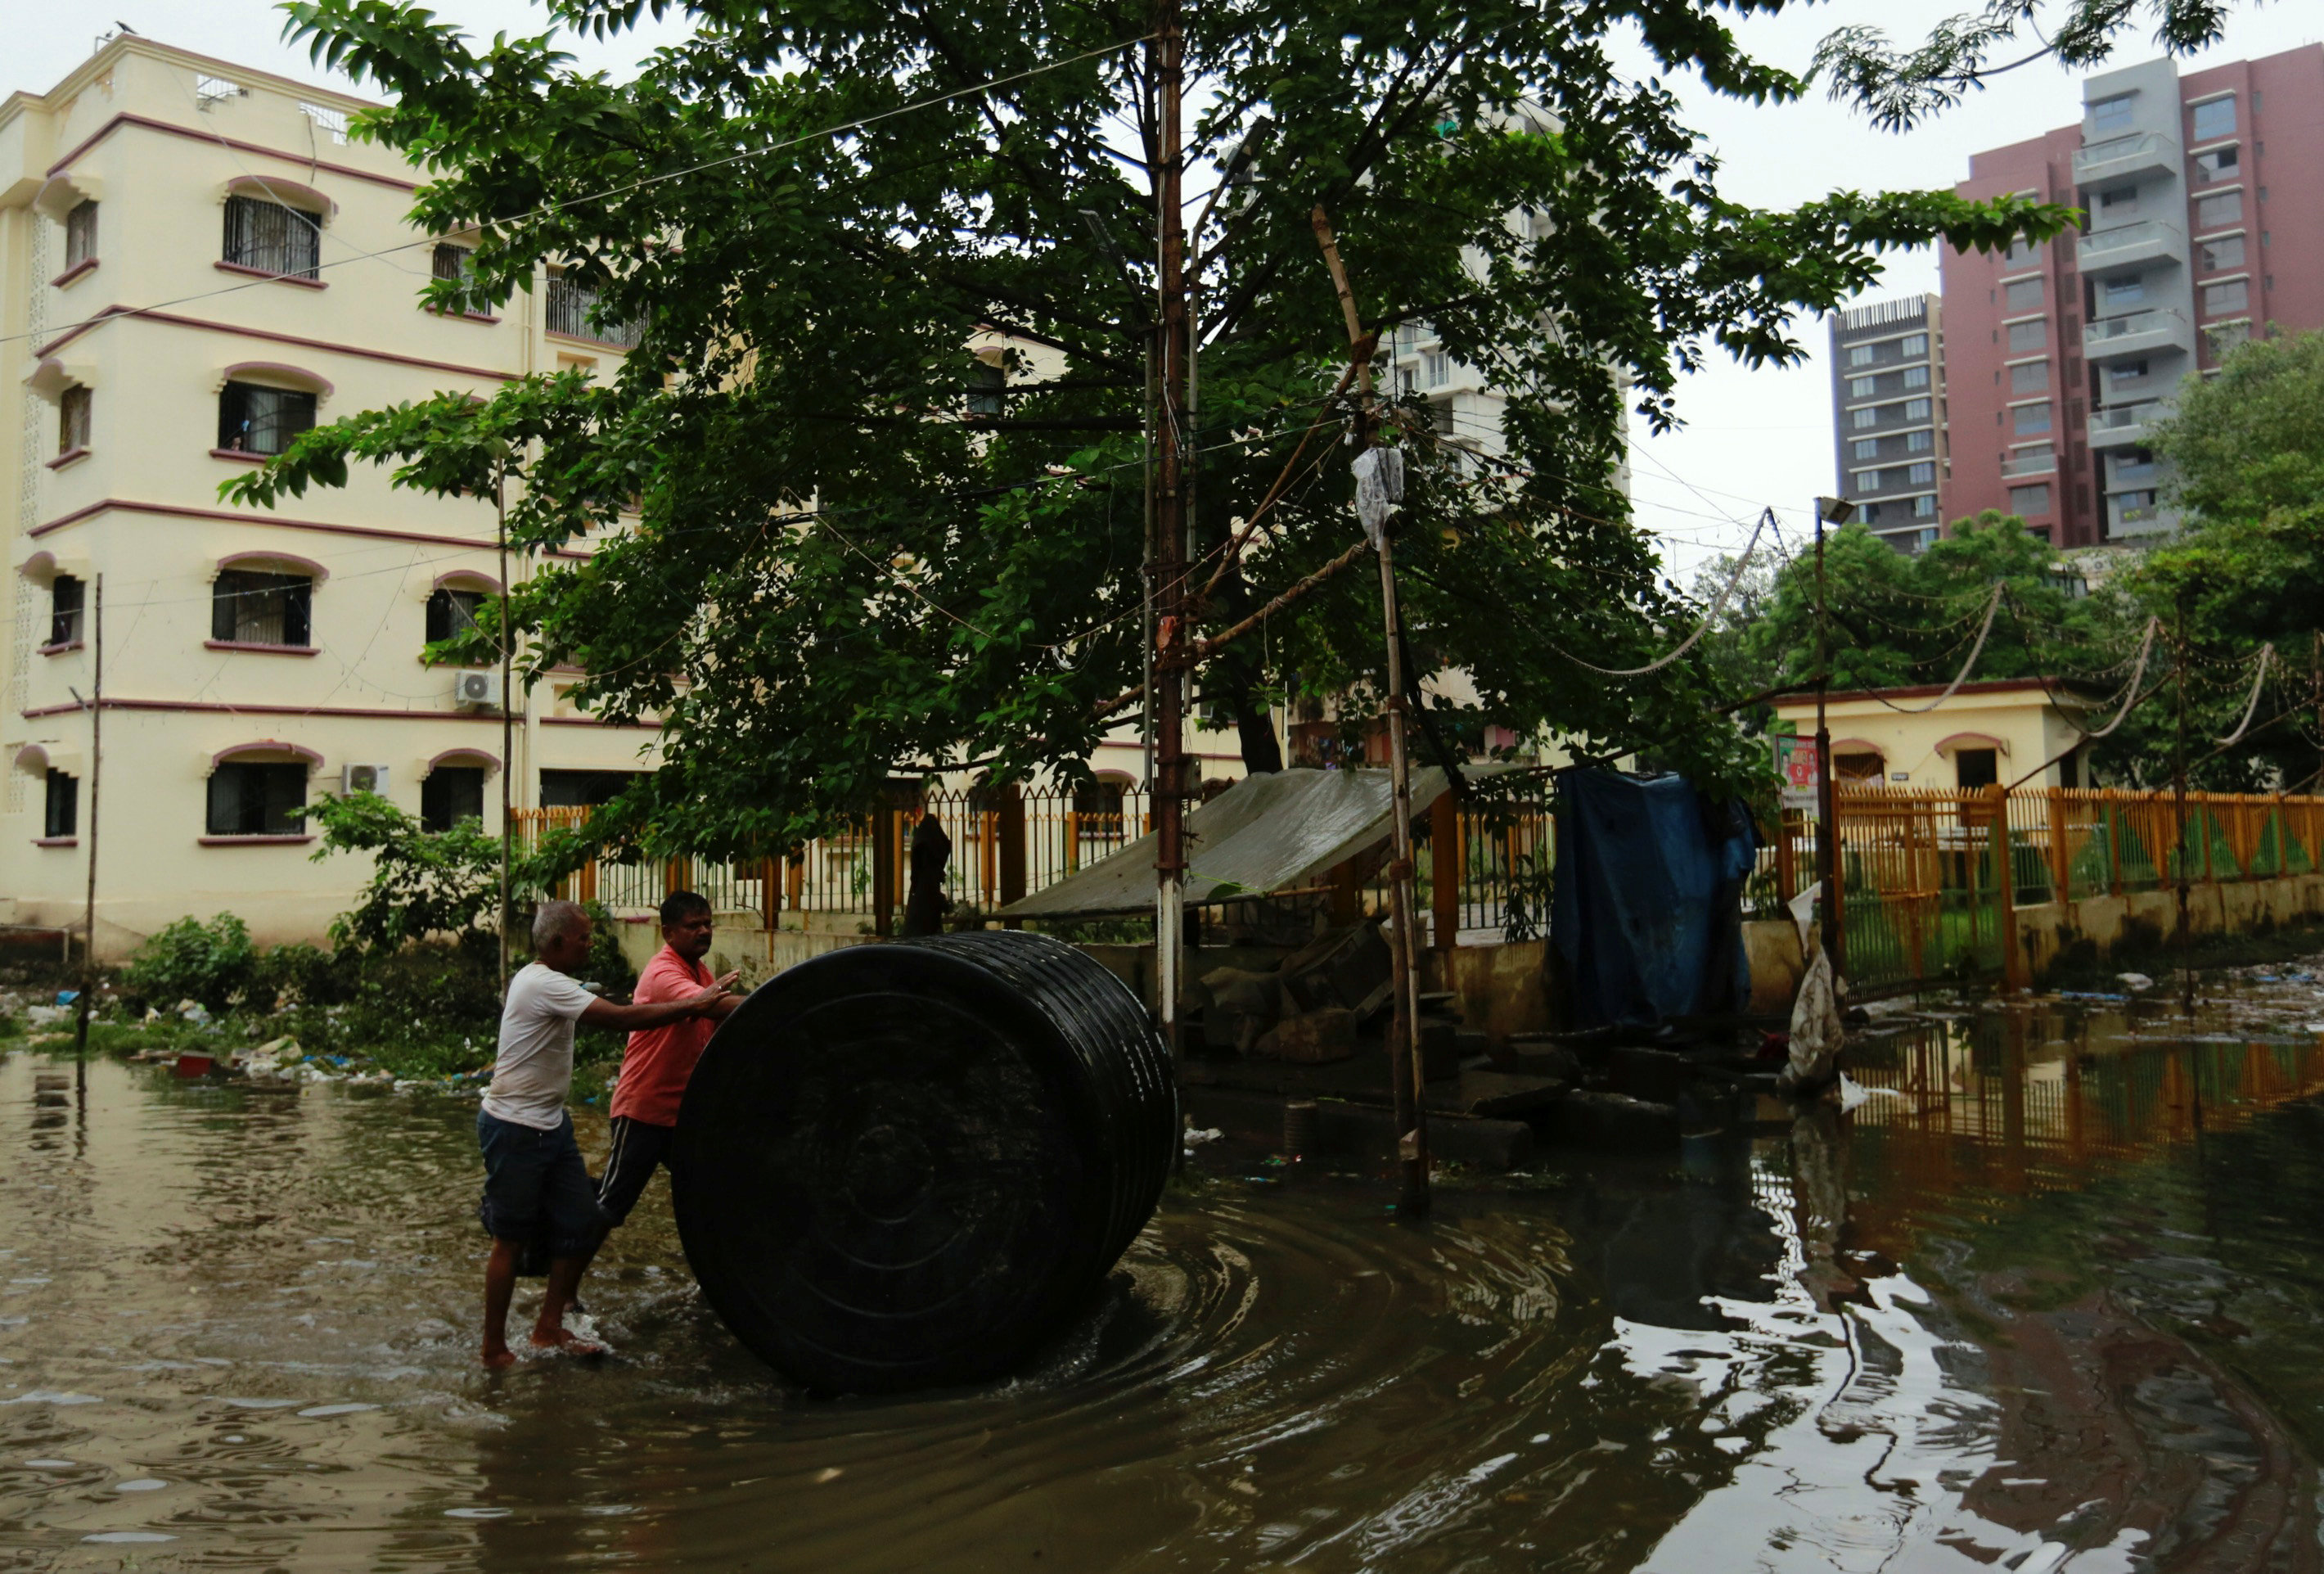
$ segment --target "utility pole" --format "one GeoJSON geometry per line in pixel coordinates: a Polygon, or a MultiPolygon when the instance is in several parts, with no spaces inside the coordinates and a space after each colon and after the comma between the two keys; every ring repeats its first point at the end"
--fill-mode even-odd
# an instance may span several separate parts
{"type": "Polygon", "coordinates": [[[2190,929],[2187,801],[2188,788],[2186,757],[2187,727],[2186,671],[2189,657],[2186,632],[2185,595],[2182,590],[2177,597],[2174,676],[2176,708],[2176,732],[2174,748],[2174,796],[2177,927],[2177,948],[2180,953],[2183,1011],[2192,1015],[2195,987],[2190,959],[2190,929]]]}
{"type": "Polygon", "coordinates": [[[83,956],[78,991],[76,997],[75,1070],[77,1097],[85,1103],[88,1032],[96,977],[95,949],[95,907],[97,885],[102,757],[101,743],[104,645],[104,602],[103,574],[95,575],[93,591],[93,683],[91,702],[90,768],[83,956]]]}
{"type": "Polygon", "coordinates": [[[505,517],[505,464],[501,465],[495,475],[496,535],[500,584],[500,625],[503,745],[500,775],[503,827],[499,875],[499,986],[504,993],[510,980],[511,924],[511,867],[512,831],[513,721],[510,708],[512,661],[512,625],[509,597],[512,591],[505,517]]]}
{"type": "Polygon", "coordinates": [[[1853,515],[1854,505],[1843,498],[1817,497],[1815,506],[1815,561],[1818,657],[1815,743],[1818,776],[1818,874],[1822,908],[1821,941],[1837,981],[1846,966],[1843,901],[1831,751],[1827,716],[1831,653],[1825,554],[1826,523],[1843,523],[1853,515]]]}
{"type": "MultiPolygon", "coordinates": [[[[1383,515],[1377,538],[1388,681],[1384,708],[1390,749],[1391,792],[1390,930],[1394,1000],[1388,1043],[1403,1183],[1398,1212],[1409,1218],[1426,1214],[1430,1204],[1425,1068],[1417,1046],[1417,961],[1414,941],[1414,853],[1399,611],[1393,567],[1392,537],[1383,515]]],[[[1357,467],[1362,471],[1362,456],[1376,448],[1379,421],[1373,398],[1371,363],[1379,335],[1366,333],[1325,210],[1319,204],[1311,218],[1342,310],[1358,388],[1357,467]]]]}
{"type": "Polygon", "coordinates": [[[1155,425],[1156,466],[1152,583],[1157,600],[1153,705],[1157,993],[1161,1031],[1175,1061],[1183,1052],[1180,1016],[1185,856],[1184,820],[1188,798],[1183,721],[1188,672],[1178,657],[1189,636],[1185,602],[1185,425],[1190,345],[1182,189],[1183,36],[1178,0],[1157,0],[1155,35],[1150,50],[1159,97],[1157,251],[1159,412],[1155,425]]]}

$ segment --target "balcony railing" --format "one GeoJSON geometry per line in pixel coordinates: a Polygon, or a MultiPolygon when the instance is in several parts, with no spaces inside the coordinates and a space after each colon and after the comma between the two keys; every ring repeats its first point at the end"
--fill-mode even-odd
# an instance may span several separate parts
{"type": "Polygon", "coordinates": [[[2012,479],[2053,473],[2057,470],[2057,459],[2053,451],[2038,454],[2028,454],[2007,459],[2002,463],[2001,473],[2004,477],[2012,479]]]}
{"type": "Polygon", "coordinates": [[[2089,417],[2089,429],[2093,433],[2120,431],[2147,425],[2159,412],[2160,401],[2151,401],[2137,404],[2096,412],[2089,417]]]}
{"type": "Polygon", "coordinates": [[[2143,489],[2152,487],[2157,478],[2158,468],[2153,462],[2116,465],[2110,473],[2107,484],[2109,490],[2130,488],[2143,489]]]}
{"type": "Polygon", "coordinates": [[[2148,132],[2133,134],[2087,145],[2075,151],[2072,164],[2078,180],[2084,177],[2086,171],[2103,165],[2135,159],[2151,159],[2160,162],[2170,144],[2160,133],[2148,132]]]}
{"type": "Polygon", "coordinates": [[[2129,248],[2157,244],[2167,245],[2180,242],[2183,237],[2177,227],[2159,220],[2151,219],[2082,236],[2079,243],[2079,255],[2085,261],[2129,248]]]}
{"type": "Polygon", "coordinates": [[[632,322],[606,322],[595,325],[590,320],[600,298],[595,291],[562,274],[552,274],[548,282],[546,295],[548,330],[566,336],[592,339],[621,348],[634,347],[641,336],[642,324],[632,322]]]}
{"type": "Polygon", "coordinates": [[[2116,339],[2139,335],[2183,331],[2186,326],[2185,318],[2176,310],[2162,310],[2091,321],[2085,329],[2084,336],[2086,346],[2098,346],[2116,339]]]}

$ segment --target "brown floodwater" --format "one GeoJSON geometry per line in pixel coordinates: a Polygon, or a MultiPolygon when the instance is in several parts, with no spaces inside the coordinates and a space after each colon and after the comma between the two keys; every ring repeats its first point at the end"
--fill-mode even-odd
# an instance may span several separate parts
{"type": "Polygon", "coordinates": [[[659,1181],[586,1292],[612,1360],[533,1359],[498,1377],[474,1364],[480,1261],[472,1102],[319,1086],[277,1094],[100,1061],[77,1101],[69,1062],[20,1050],[0,1069],[0,1569],[530,1569],[611,1563],[655,1569],[2251,1569],[2318,1567],[2324,1394],[2324,983],[2287,968],[2215,978],[2192,1021],[2164,1002],[2053,1001],[1885,1021],[1854,1052],[1868,1103],[1773,1121],[1738,1116],[1656,1162],[1571,1161],[1530,1177],[1448,1183],[1430,1223],[1399,1223],[1384,1181],[1207,1148],[1123,1263],[1102,1305],[1036,1369],[998,1387],[895,1402],[813,1402],[789,1393],[729,1338],[690,1287],[659,1181]]]}

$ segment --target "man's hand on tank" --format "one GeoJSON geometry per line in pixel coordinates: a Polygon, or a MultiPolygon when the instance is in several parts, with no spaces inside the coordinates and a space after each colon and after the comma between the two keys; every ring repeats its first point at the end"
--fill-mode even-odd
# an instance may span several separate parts
{"type": "Polygon", "coordinates": [[[729,989],[739,978],[739,968],[716,979],[709,986],[688,998],[687,1004],[697,1014],[709,1010],[724,998],[729,989]]]}

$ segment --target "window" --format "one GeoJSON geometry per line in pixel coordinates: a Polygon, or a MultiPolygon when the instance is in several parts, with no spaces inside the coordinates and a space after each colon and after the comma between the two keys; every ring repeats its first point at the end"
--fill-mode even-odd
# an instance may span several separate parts
{"type": "Polygon", "coordinates": [[[2101,190],[2098,197],[2099,208],[2103,210],[2136,206],[2140,189],[2135,183],[2101,190]]]}
{"type": "Polygon", "coordinates": [[[1957,785],[1963,790],[1986,788],[1998,784],[1997,750],[1989,748],[1959,748],[1954,751],[1954,761],[1957,775],[1957,785]]]}
{"type": "Polygon", "coordinates": [[[77,836],[78,778],[51,767],[46,772],[44,824],[43,836],[50,838],[66,838],[77,836]]]}
{"type": "Polygon", "coordinates": [[[1930,370],[1924,364],[1904,367],[1902,380],[1904,387],[1908,390],[1922,389],[1930,386],[1930,370]]]}
{"type": "Polygon", "coordinates": [[[1907,452],[1927,452],[1933,449],[1933,435],[1931,431],[1924,429],[1906,433],[1905,447],[1907,452]]]}
{"type": "Polygon", "coordinates": [[[304,763],[228,761],[217,765],[208,783],[206,833],[213,837],[300,835],[303,828],[300,815],[306,803],[309,770],[304,763]]]}
{"type": "Polygon", "coordinates": [[[97,255],[98,229],[98,203],[93,200],[84,200],[69,211],[66,220],[66,264],[69,271],[96,258],[97,255]]]}
{"type": "Polygon", "coordinates": [[[310,646],[311,579],[303,575],[227,569],[219,572],[213,588],[212,639],[217,642],[304,649],[310,646]]]}
{"type": "Polygon", "coordinates": [[[1881,488],[1882,472],[1877,468],[1856,471],[1854,475],[1854,486],[1857,490],[1866,492],[1877,492],[1881,488]]]}
{"type": "Polygon", "coordinates": [[[2010,368],[2010,388],[2013,394],[2027,394],[2047,392],[2050,385],[2048,363],[2044,360],[2017,364],[2010,368]]]}
{"type": "Polygon", "coordinates": [[[2046,319],[2035,319],[2010,324],[2007,333],[2007,347],[2013,353],[2028,353],[2047,348],[2046,319]]]}
{"type": "Polygon", "coordinates": [[[1877,458],[1878,455],[1879,442],[1877,439],[1857,440],[1852,445],[1851,458],[1858,461],[1877,458]]]}
{"type": "Polygon", "coordinates": [[[2022,266],[2038,258],[2042,253],[2043,243],[2028,239],[2021,238],[2013,242],[2005,255],[2005,265],[2014,267],[2022,266]]]}
{"type": "Polygon", "coordinates": [[[448,639],[475,626],[478,610],[484,598],[480,591],[443,588],[431,592],[426,606],[425,639],[431,643],[448,639]]]}
{"type": "Polygon", "coordinates": [[[306,116],[316,129],[324,133],[337,144],[346,144],[348,138],[348,122],[346,111],[302,102],[298,106],[300,113],[306,116]]]}
{"type": "Polygon", "coordinates": [[[2155,501],[2155,493],[2151,490],[2135,490],[2116,494],[2114,499],[2116,507],[2126,515],[2133,510],[2152,508],[2155,501]]]}
{"type": "Polygon", "coordinates": [[[278,275],[310,279],[319,276],[319,223],[314,216],[282,204],[254,197],[236,195],[226,199],[222,260],[233,264],[278,275]]]}
{"type": "Polygon", "coordinates": [[[450,242],[438,242],[432,249],[431,276],[438,281],[465,284],[471,279],[474,270],[474,253],[472,248],[450,242]]]}
{"type": "Polygon", "coordinates": [[[1879,412],[1874,407],[1868,406],[1853,411],[1849,416],[1852,428],[1861,430],[1871,428],[1878,422],[1879,412]]]}
{"type": "Polygon", "coordinates": [[[88,387],[76,385],[64,389],[60,400],[60,425],[59,455],[64,455],[88,448],[90,442],[92,405],[91,392],[88,387]]]}
{"type": "Polygon", "coordinates": [[[1075,789],[1073,802],[1081,839],[1119,840],[1124,836],[1124,809],[1126,781],[1120,777],[1103,776],[1075,789]]]}
{"type": "Polygon", "coordinates": [[[2240,313],[2248,310],[2249,297],[2248,280],[2237,279],[2203,286],[2202,292],[2203,311],[2206,316],[2221,316],[2240,313]]]}
{"type": "Polygon", "coordinates": [[[2190,116],[2192,141],[2204,142],[2235,134],[2236,128],[2236,101],[2229,96],[2193,106],[2190,116]]]}
{"type": "Polygon", "coordinates": [[[217,449],[268,456],[282,453],[296,437],[315,426],[317,400],[313,393],[230,381],[220,394],[217,449]]]}
{"type": "Polygon", "coordinates": [[[2194,183],[2200,185],[2233,178],[2239,173],[2239,148],[2231,144],[2198,154],[2194,159],[2194,183]]]}
{"type": "Polygon", "coordinates": [[[2126,130],[2133,122],[2134,94],[2121,94],[2090,101],[2087,106],[2089,132],[2094,135],[2126,130]]]}
{"type": "Polygon", "coordinates": [[[2098,284],[2098,309],[2102,311],[2118,311],[2134,308],[2143,303],[2145,298],[2144,275],[2130,274],[2106,279],[2098,284]]]}
{"type": "Polygon", "coordinates": [[[1903,340],[1900,347],[1901,355],[1906,358],[1924,356],[1928,354],[1929,345],[1926,334],[1915,334],[1907,337],[1903,340]]]}
{"type": "Polygon", "coordinates": [[[2199,199],[2195,206],[2195,226],[2199,230],[2231,226],[2242,218],[2242,199],[2240,191],[2217,193],[2199,199]]]}
{"type": "Polygon", "coordinates": [[[421,819],[423,829],[433,832],[447,831],[464,819],[482,820],[484,813],[485,770],[482,767],[439,765],[433,769],[421,782],[421,819]]]}
{"type": "Polygon", "coordinates": [[[2149,363],[2145,356],[2113,363],[2107,369],[2107,375],[2114,384],[2122,384],[2144,380],[2149,374],[2149,363]]]}
{"type": "Polygon", "coordinates": [[[1905,402],[1903,407],[1904,418],[1908,421],[1928,420],[1932,412],[1931,400],[1923,399],[1913,399],[1905,402]]]}
{"type": "Polygon", "coordinates": [[[83,621],[86,590],[85,583],[72,575],[58,574],[51,584],[51,606],[49,644],[60,646],[79,643],[83,638],[83,621]]]}
{"type": "Polygon", "coordinates": [[[1923,495],[1913,499],[1913,515],[1917,518],[1932,518],[1937,514],[1938,501],[1934,495],[1923,495]]]}
{"type": "Polygon", "coordinates": [[[1934,480],[1934,468],[1932,462],[1923,461],[1912,464],[1907,470],[1907,485],[1921,486],[1932,484],[1934,480]]]}
{"type": "Polygon", "coordinates": [[[1848,364],[1852,367],[1872,365],[1876,359],[1876,348],[1870,345],[1855,345],[1849,348],[1848,364]]]}
{"type": "Polygon", "coordinates": [[[1442,351],[1425,352],[1423,358],[1424,379],[1426,385],[1432,387],[1443,386],[1450,381],[1450,359],[1448,355],[1442,351]]]}
{"type": "Polygon", "coordinates": [[[636,773],[629,772],[543,768],[540,773],[540,804],[544,807],[595,807],[606,803],[630,785],[636,773]]]}
{"type": "Polygon", "coordinates": [[[641,336],[641,322],[593,321],[600,298],[598,291],[564,273],[553,273],[549,280],[547,293],[547,328],[549,332],[593,339],[623,348],[635,347],[641,336]]]}
{"type": "Polygon", "coordinates": [[[2200,248],[2200,265],[2203,272],[2217,272],[2246,266],[2246,247],[2244,236],[2237,235],[2201,243],[2200,248]]]}
{"type": "Polygon", "coordinates": [[[2022,437],[2049,433],[2052,430],[2052,406],[2046,403],[2015,406],[2011,410],[2012,428],[2015,435],[2022,437]]]}
{"type": "Polygon", "coordinates": [[[2006,286],[2006,308],[2013,313],[2040,310],[2044,301],[2044,280],[2039,277],[2013,281],[2006,286]]]}
{"type": "Polygon", "coordinates": [[[2009,506],[2012,513],[2022,517],[2031,517],[2047,514],[2051,507],[2051,489],[2047,482],[2026,486],[2009,488],[2009,506]]]}
{"type": "Polygon", "coordinates": [[[1877,388],[1877,378],[1869,376],[1850,378],[1848,384],[1848,395],[1852,399],[1863,399],[1874,397],[1877,388]]]}
{"type": "Polygon", "coordinates": [[[2249,341],[2250,327],[2248,321],[2236,321],[2206,328],[2206,335],[2213,358],[2221,360],[2249,341]]]}
{"type": "Polygon", "coordinates": [[[1885,764],[1883,756],[1876,753],[1835,753],[1833,756],[1833,774],[1836,781],[1879,783],[1884,780],[1885,764]]]}
{"type": "Polygon", "coordinates": [[[1006,373],[1004,367],[980,359],[973,362],[970,371],[967,407],[969,415],[978,417],[998,417],[1002,414],[1005,404],[1006,373]]]}

